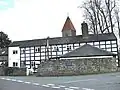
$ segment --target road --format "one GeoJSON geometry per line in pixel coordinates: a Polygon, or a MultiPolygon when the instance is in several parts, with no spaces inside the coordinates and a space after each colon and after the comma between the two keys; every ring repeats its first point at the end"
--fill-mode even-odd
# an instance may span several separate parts
{"type": "Polygon", "coordinates": [[[90,75],[73,76],[57,77],[35,77],[31,76],[25,77],[10,77],[0,76],[0,90],[120,90],[120,73],[110,73],[106,74],[90,75]]]}

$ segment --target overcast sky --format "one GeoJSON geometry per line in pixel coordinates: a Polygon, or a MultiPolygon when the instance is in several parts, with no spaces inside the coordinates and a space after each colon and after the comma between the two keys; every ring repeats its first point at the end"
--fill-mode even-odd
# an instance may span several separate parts
{"type": "Polygon", "coordinates": [[[6,33],[12,41],[28,40],[33,39],[37,39],[49,37],[60,37],[62,36],[61,31],[68,14],[66,13],[69,13],[69,17],[70,17],[77,31],[77,35],[80,34],[81,34],[81,23],[83,22],[82,11],[81,9],[77,8],[81,4],[83,0],[0,0],[0,31],[2,31],[6,33]]]}

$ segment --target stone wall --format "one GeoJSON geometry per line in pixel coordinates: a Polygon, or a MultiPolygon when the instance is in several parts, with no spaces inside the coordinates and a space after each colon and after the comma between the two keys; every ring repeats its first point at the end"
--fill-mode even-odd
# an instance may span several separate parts
{"type": "Polygon", "coordinates": [[[39,66],[38,71],[36,75],[39,76],[55,76],[70,75],[78,75],[83,74],[98,73],[109,72],[113,72],[117,70],[116,61],[116,59],[114,58],[88,58],[90,59],[86,58],[87,59],[83,58],[85,59],[71,59],[73,60],[68,59],[64,60],[66,59],[62,60],[51,60],[43,63],[39,66]]]}
{"type": "Polygon", "coordinates": [[[1,76],[5,75],[4,68],[3,66],[0,66],[0,76],[1,76]]]}
{"type": "Polygon", "coordinates": [[[8,67],[7,70],[8,68],[7,72],[8,70],[7,75],[10,76],[26,76],[26,68],[22,68],[14,67],[8,67]]]}
{"type": "Polygon", "coordinates": [[[0,66],[0,76],[26,76],[26,68],[22,68],[14,67],[6,67],[0,66]]]}

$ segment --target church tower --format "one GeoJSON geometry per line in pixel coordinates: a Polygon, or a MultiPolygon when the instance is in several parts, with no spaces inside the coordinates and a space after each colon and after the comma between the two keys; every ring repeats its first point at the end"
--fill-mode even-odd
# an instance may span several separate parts
{"type": "Polygon", "coordinates": [[[76,31],[73,24],[72,23],[69,17],[70,16],[68,16],[63,27],[62,32],[62,37],[72,36],[76,36],[76,31]]]}

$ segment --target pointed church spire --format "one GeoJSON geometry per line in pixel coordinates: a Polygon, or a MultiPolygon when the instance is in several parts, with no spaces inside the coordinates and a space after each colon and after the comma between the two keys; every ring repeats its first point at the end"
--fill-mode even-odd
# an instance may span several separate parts
{"type": "Polygon", "coordinates": [[[72,23],[72,22],[69,17],[68,15],[67,18],[63,27],[62,31],[67,30],[72,30],[76,31],[73,24],[72,23]]]}
{"type": "Polygon", "coordinates": [[[67,18],[64,24],[62,31],[62,35],[63,37],[70,36],[75,36],[76,34],[76,29],[75,29],[73,24],[72,23],[72,22],[69,17],[68,15],[67,18]]]}

